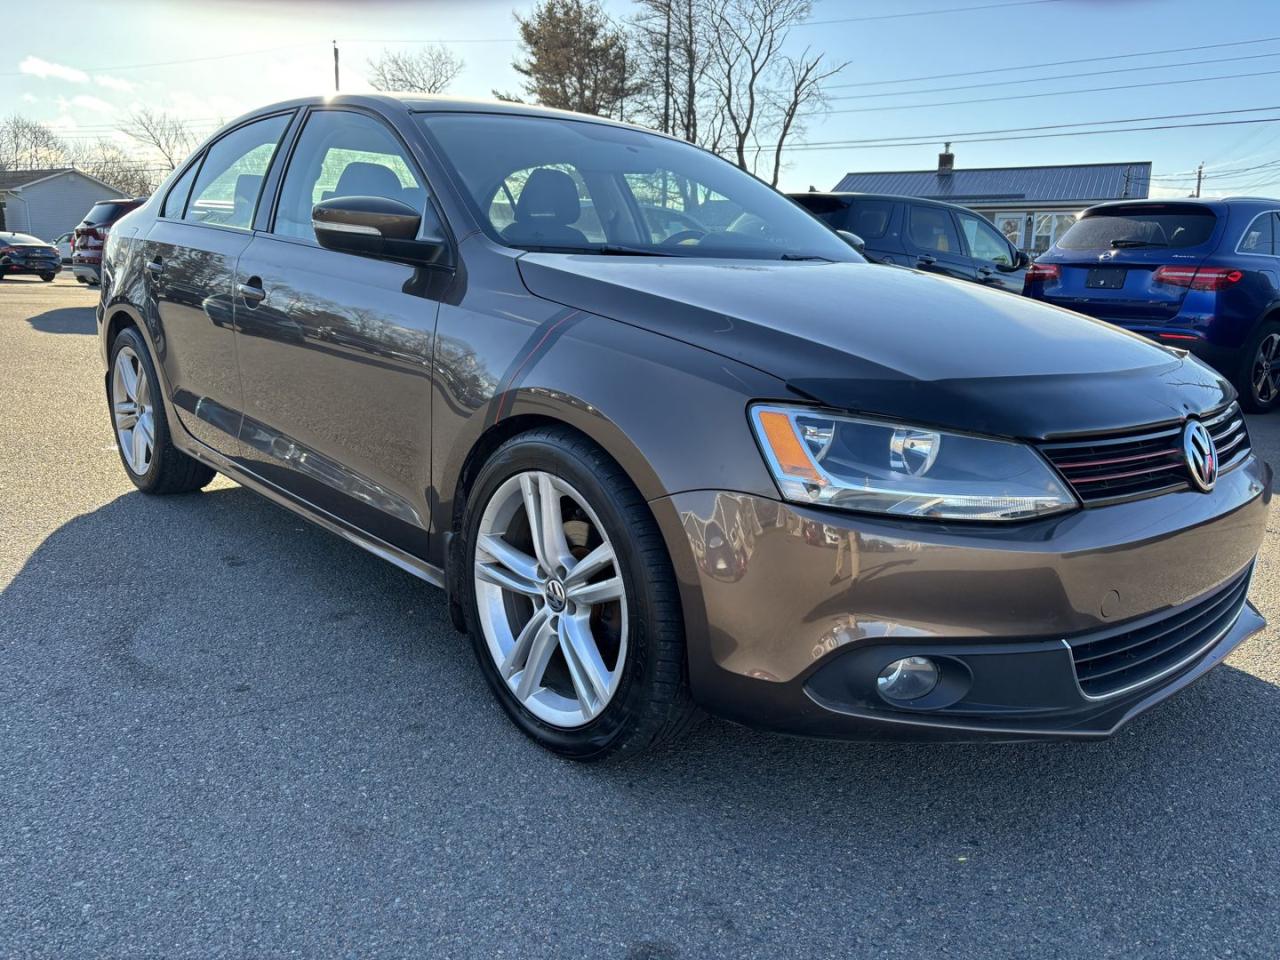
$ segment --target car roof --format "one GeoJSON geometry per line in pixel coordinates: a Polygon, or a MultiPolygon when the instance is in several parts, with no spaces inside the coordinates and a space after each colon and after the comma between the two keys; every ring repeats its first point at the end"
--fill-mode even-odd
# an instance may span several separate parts
{"type": "Polygon", "coordinates": [[[885,194],[850,191],[793,191],[786,194],[794,199],[812,196],[821,197],[880,200],[891,201],[907,201],[944,208],[960,209],[968,213],[973,213],[971,209],[960,204],[906,195],[885,194]]]}
{"type": "Polygon", "coordinates": [[[1265,209],[1280,208],[1280,200],[1272,198],[1237,196],[1235,197],[1213,198],[1179,197],[1118,200],[1093,205],[1087,208],[1086,212],[1118,207],[1128,208],[1150,206],[1199,206],[1217,213],[1224,213],[1233,207],[1245,207],[1265,209]]]}

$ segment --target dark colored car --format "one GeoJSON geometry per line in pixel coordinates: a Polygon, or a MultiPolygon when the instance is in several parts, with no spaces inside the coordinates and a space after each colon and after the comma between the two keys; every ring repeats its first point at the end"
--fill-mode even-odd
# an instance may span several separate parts
{"type": "Polygon", "coordinates": [[[0,280],[7,275],[29,274],[38,275],[44,282],[52,282],[62,267],[61,258],[55,246],[31,235],[0,231],[0,280]]]}
{"type": "Polygon", "coordinates": [[[681,731],[700,706],[748,724],[810,735],[885,738],[1099,738],[1205,673],[1263,623],[1245,599],[1270,497],[1270,469],[1254,455],[1230,385],[1194,358],[1073,313],[925,273],[871,266],[795,204],[729,163],[681,141],[611,122],[525,106],[345,95],[282,103],[240,118],[199,149],[150,202],[117,224],[107,242],[99,319],[110,414],[128,477],[146,493],[196,491],[220,472],[425,580],[441,586],[495,696],[519,728],[549,748],[580,759],[639,749],[681,731]],[[652,207],[667,207],[706,227],[652,225],[652,207]]]}
{"type": "Polygon", "coordinates": [[[1026,295],[1099,318],[1172,346],[1185,348],[1226,375],[1235,385],[1246,409],[1257,412],[1274,409],[1280,401],[1280,201],[1252,197],[1221,200],[1142,201],[1104,204],[1087,209],[1026,275],[1026,295]]]}
{"type": "Polygon", "coordinates": [[[73,232],[71,265],[77,282],[95,285],[99,283],[103,247],[112,227],[121,217],[142,205],[146,199],[131,198],[99,201],[94,204],[73,232]]]}
{"type": "Polygon", "coordinates": [[[813,191],[788,195],[831,228],[853,234],[862,241],[861,253],[871,262],[900,265],[976,282],[1002,290],[1021,293],[1029,257],[1008,241],[986,218],[959,205],[902,196],[855,193],[825,193],[813,191]]]}

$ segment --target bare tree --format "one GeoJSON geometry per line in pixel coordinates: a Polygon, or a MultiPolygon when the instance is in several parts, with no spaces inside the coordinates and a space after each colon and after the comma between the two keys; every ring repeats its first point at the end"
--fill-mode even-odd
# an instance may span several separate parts
{"type": "Polygon", "coordinates": [[[707,78],[716,95],[717,115],[712,122],[723,130],[724,142],[714,148],[729,155],[742,169],[759,175],[762,155],[770,155],[767,172],[771,183],[777,185],[786,141],[800,129],[801,117],[823,103],[823,84],[846,67],[848,63],[826,66],[821,55],[806,49],[798,58],[783,52],[792,28],[810,16],[811,0],[728,0],[722,3],[707,3],[703,11],[712,24],[709,41],[710,55],[707,78]]]}
{"type": "Polygon", "coordinates": [[[167,168],[172,171],[185,159],[195,145],[195,137],[184,120],[161,111],[154,111],[148,108],[143,108],[133,112],[119,130],[158,155],[167,168]]]}
{"type": "Polygon", "coordinates": [[[636,60],[635,71],[643,117],[651,126],[694,143],[700,142],[700,116],[714,109],[704,82],[709,60],[709,38],[704,11],[706,0],[639,0],[641,11],[633,22],[633,46],[636,60]]]}
{"type": "Polygon", "coordinates": [[[119,145],[104,139],[99,139],[93,145],[73,151],[69,159],[72,165],[83,172],[113,186],[125,196],[145,196],[154,191],[164,174],[164,168],[154,161],[128,155],[119,145]]]}
{"type": "Polygon", "coordinates": [[[0,122],[0,170],[40,169],[66,165],[66,145],[49,125],[15,114],[0,122]]]}
{"type": "Polygon", "coordinates": [[[436,94],[445,92],[465,67],[464,61],[443,45],[430,45],[417,50],[400,52],[384,49],[378,57],[367,61],[370,73],[369,82],[377,90],[385,92],[394,91],[436,94]]]}

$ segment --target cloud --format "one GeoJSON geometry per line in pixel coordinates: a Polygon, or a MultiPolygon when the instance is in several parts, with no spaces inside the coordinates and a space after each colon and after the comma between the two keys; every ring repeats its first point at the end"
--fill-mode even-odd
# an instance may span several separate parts
{"type": "Polygon", "coordinates": [[[29,103],[34,103],[38,102],[38,98],[30,93],[25,93],[21,96],[23,101],[29,103]]]}
{"type": "Polygon", "coordinates": [[[124,79],[108,75],[100,74],[95,74],[92,79],[95,84],[100,87],[111,90],[123,92],[128,92],[134,90],[134,84],[124,79]]]}
{"type": "Polygon", "coordinates": [[[27,56],[19,65],[19,72],[46,79],[50,78],[59,79],[75,83],[86,83],[90,77],[85,72],[72,67],[51,62],[32,56],[27,56]]]}
{"type": "Polygon", "coordinates": [[[109,113],[114,112],[114,107],[105,101],[97,97],[88,95],[77,95],[71,99],[70,104],[74,107],[100,113],[109,113]]]}

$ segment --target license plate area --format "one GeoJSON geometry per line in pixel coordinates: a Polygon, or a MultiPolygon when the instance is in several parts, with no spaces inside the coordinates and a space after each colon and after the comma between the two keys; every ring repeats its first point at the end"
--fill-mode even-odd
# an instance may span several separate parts
{"type": "Polygon", "coordinates": [[[1117,268],[1093,268],[1088,271],[1085,286],[1090,289],[1123,289],[1128,270],[1117,268]]]}

